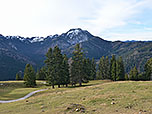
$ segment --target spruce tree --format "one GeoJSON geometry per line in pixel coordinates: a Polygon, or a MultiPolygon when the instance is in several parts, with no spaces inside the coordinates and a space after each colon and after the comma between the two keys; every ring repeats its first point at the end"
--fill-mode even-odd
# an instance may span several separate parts
{"type": "Polygon", "coordinates": [[[145,65],[144,69],[145,71],[144,79],[147,80],[151,80],[152,78],[152,58],[150,59],[149,59],[145,65]]]}
{"type": "Polygon", "coordinates": [[[136,81],[138,81],[138,76],[139,74],[137,69],[136,66],[135,66],[133,70],[133,74],[135,82],[136,81]]]}
{"type": "Polygon", "coordinates": [[[134,80],[133,71],[133,69],[131,69],[129,73],[129,80],[134,80]]]}
{"type": "Polygon", "coordinates": [[[110,65],[108,56],[106,56],[105,61],[104,65],[105,63],[105,79],[110,79],[110,65]]]}
{"type": "Polygon", "coordinates": [[[35,87],[36,85],[36,75],[34,70],[31,64],[27,64],[24,71],[24,84],[28,87],[35,87]]]}
{"type": "Polygon", "coordinates": [[[110,65],[110,73],[111,71],[110,76],[111,76],[111,80],[116,81],[116,74],[117,76],[116,71],[116,60],[115,55],[112,55],[112,57],[110,65]]]}
{"type": "Polygon", "coordinates": [[[64,78],[62,82],[63,86],[65,84],[67,88],[69,83],[70,83],[70,79],[69,68],[68,59],[66,55],[64,53],[63,58],[63,63],[62,67],[63,73],[62,74],[64,78]]]}
{"type": "Polygon", "coordinates": [[[82,62],[83,66],[82,65],[82,70],[83,80],[81,81],[85,82],[89,82],[88,81],[90,78],[90,70],[91,66],[90,68],[90,63],[89,59],[84,58],[82,62]]]}
{"type": "Polygon", "coordinates": [[[70,81],[72,85],[73,86],[77,84],[78,77],[77,76],[78,74],[76,66],[77,67],[78,66],[76,61],[72,60],[72,62],[70,68],[70,81]]]}
{"type": "Polygon", "coordinates": [[[45,80],[46,78],[46,70],[43,66],[41,69],[37,71],[36,75],[36,79],[39,80],[45,80]]]}
{"type": "Polygon", "coordinates": [[[81,49],[80,44],[77,44],[75,47],[75,49],[73,53],[72,61],[71,68],[71,77],[72,85],[77,83],[78,82],[80,86],[82,85],[83,73],[84,72],[83,67],[83,56],[82,47],[81,49]]]}
{"type": "Polygon", "coordinates": [[[94,58],[92,58],[91,63],[91,72],[90,76],[91,74],[91,79],[95,80],[96,78],[96,64],[94,58]]]}
{"type": "Polygon", "coordinates": [[[45,62],[46,66],[46,79],[47,83],[49,83],[52,87],[53,89],[55,84],[56,79],[54,67],[54,63],[55,65],[54,60],[53,51],[51,47],[46,54],[46,58],[45,62]]]}
{"type": "Polygon", "coordinates": [[[120,80],[121,70],[120,61],[118,60],[116,60],[116,80],[114,81],[116,81],[120,80]]]}
{"type": "Polygon", "coordinates": [[[87,81],[95,79],[96,75],[96,67],[95,69],[96,66],[93,58],[91,61],[89,58],[84,58],[83,61],[83,73],[82,71],[83,75],[83,82],[89,82],[87,81]]]}
{"type": "Polygon", "coordinates": [[[116,62],[116,80],[124,80],[125,78],[124,64],[123,63],[122,57],[119,57],[117,61],[116,62]]]}
{"type": "Polygon", "coordinates": [[[104,55],[102,58],[100,58],[98,70],[98,76],[97,74],[98,78],[99,79],[110,79],[110,73],[109,75],[110,69],[109,60],[108,55],[105,59],[104,55]]]}
{"type": "Polygon", "coordinates": [[[84,58],[83,61],[83,71],[84,75],[83,73],[84,76],[83,77],[85,81],[83,82],[88,82],[88,80],[92,80],[93,79],[92,72],[93,72],[92,69],[92,64],[90,59],[88,58],[84,58]]]}
{"type": "Polygon", "coordinates": [[[126,72],[125,76],[125,80],[129,80],[128,74],[126,72]]]}
{"type": "Polygon", "coordinates": [[[145,76],[144,73],[140,73],[138,76],[138,80],[140,80],[144,81],[145,80],[145,76]]]}
{"type": "Polygon", "coordinates": [[[105,64],[104,60],[105,62],[104,57],[103,55],[102,58],[100,58],[98,69],[98,72],[97,79],[105,79],[105,65],[104,62],[105,64]]]}
{"type": "Polygon", "coordinates": [[[130,80],[134,80],[137,81],[138,79],[138,71],[136,67],[136,66],[132,69],[131,70],[129,74],[129,78],[130,80]]]}
{"type": "Polygon", "coordinates": [[[62,71],[62,67],[63,63],[62,65],[63,61],[63,57],[61,53],[61,51],[58,46],[55,46],[53,52],[54,62],[53,67],[54,65],[54,75],[57,77],[55,79],[56,83],[60,89],[60,86],[62,82],[63,79],[64,81],[64,77],[62,77],[63,69],[62,71]]]}
{"type": "Polygon", "coordinates": [[[22,80],[22,76],[21,72],[18,72],[16,75],[16,80],[22,80]]]}

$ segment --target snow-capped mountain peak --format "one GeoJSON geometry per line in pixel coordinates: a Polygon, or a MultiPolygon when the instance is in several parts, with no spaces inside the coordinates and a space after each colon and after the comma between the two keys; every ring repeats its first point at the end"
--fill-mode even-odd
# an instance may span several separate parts
{"type": "MultiPolygon", "coordinates": [[[[69,44],[74,45],[78,43],[82,43],[83,42],[88,41],[89,38],[93,37],[93,35],[91,35],[88,31],[80,29],[81,28],[74,28],[76,29],[71,29],[67,32],[60,35],[56,34],[54,35],[50,35],[46,37],[34,37],[28,38],[30,37],[13,36],[6,36],[5,38],[8,40],[18,40],[22,42],[25,42],[27,44],[40,42],[41,44],[45,41],[48,41],[48,39],[53,40],[51,39],[56,39],[61,38],[69,43],[69,44]]],[[[2,38],[2,35],[1,36],[2,38]]]]}
{"type": "Polygon", "coordinates": [[[73,45],[79,43],[83,42],[88,40],[88,34],[87,36],[86,31],[81,30],[83,29],[78,28],[76,29],[71,29],[66,33],[66,37],[69,39],[67,41],[71,44],[73,45]]]}
{"type": "Polygon", "coordinates": [[[67,32],[68,37],[69,36],[78,35],[81,31],[77,29],[73,29],[67,32]]]}

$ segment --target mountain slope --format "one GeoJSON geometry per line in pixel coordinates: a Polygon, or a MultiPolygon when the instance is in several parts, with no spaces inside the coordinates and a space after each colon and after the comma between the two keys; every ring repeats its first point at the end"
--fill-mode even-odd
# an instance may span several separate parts
{"type": "Polygon", "coordinates": [[[79,28],[77,29],[71,29],[67,32],[60,35],[56,35],[44,37],[38,37],[26,38],[18,36],[6,36],[0,35],[0,74],[0,80],[16,79],[15,78],[15,76],[16,72],[20,70],[23,71],[26,63],[31,63],[36,69],[43,65],[43,62],[45,58],[45,54],[50,47],[52,48],[57,45],[59,46],[63,53],[67,54],[70,58],[72,55],[72,53],[74,49],[75,44],[80,43],[82,47],[84,50],[85,56],[90,58],[94,57],[97,61],[99,60],[101,56],[107,56],[111,57],[112,53],[118,56],[122,56],[124,60],[127,73],[135,64],[139,70],[143,71],[143,66],[146,61],[151,57],[152,57],[152,42],[119,42],[121,41],[114,42],[103,40],[102,38],[94,36],[92,34],[85,30],[79,28]],[[9,72],[7,72],[8,70],[9,68],[9,72]]]}
{"type": "Polygon", "coordinates": [[[132,67],[133,68],[136,65],[139,71],[143,71],[144,69],[144,65],[148,59],[150,59],[152,56],[152,42],[147,42],[140,41],[136,42],[114,42],[113,45],[111,53],[112,54],[118,55],[123,57],[125,65],[126,71],[130,71],[132,67]]]}

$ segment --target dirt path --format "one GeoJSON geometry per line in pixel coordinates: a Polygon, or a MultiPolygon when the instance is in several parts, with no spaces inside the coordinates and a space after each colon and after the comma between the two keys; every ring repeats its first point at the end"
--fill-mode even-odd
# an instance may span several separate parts
{"type": "Polygon", "coordinates": [[[23,97],[18,99],[5,101],[1,100],[0,99],[0,103],[9,103],[18,101],[26,99],[36,93],[47,90],[48,89],[40,89],[42,90],[37,90],[30,93],[23,97]]]}

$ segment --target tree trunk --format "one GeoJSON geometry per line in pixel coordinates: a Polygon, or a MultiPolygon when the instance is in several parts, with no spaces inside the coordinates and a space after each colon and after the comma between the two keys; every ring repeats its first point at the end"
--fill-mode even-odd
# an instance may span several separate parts
{"type": "Polygon", "coordinates": [[[66,87],[68,87],[68,84],[66,84],[66,87]]]}
{"type": "Polygon", "coordinates": [[[52,88],[54,89],[55,88],[53,83],[52,88]]]}
{"type": "Polygon", "coordinates": [[[79,86],[82,86],[82,82],[83,81],[79,80],[79,86]]]}
{"type": "Polygon", "coordinates": [[[60,88],[60,85],[58,85],[58,88],[60,88]]]}
{"type": "Polygon", "coordinates": [[[79,86],[82,86],[82,83],[80,81],[79,86]]]}

